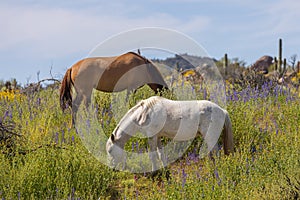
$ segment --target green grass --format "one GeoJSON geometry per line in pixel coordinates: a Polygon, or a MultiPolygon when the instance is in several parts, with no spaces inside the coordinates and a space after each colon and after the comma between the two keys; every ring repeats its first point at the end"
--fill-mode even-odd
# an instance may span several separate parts
{"type": "MultiPolygon", "coordinates": [[[[1,127],[13,127],[13,132],[22,136],[12,136],[7,140],[1,142],[0,165],[0,198],[9,199],[99,199],[202,199],[292,199],[300,198],[300,137],[299,133],[300,115],[300,101],[299,96],[286,93],[247,100],[228,101],[227,109],[230,115],[234,132],[235,154],[228,156],[224,156],[223,152],[211,159],[207,157],[200,160],[191,153],[187,153],[180,159],[163,170],[161,176],[149,178],[143,174],[136,174],[114,171],[97,160],[84,146],[84,142],[76,132],[74,128],[70,129],[70,112],[62,113],[59,107],[58,96],[58,90],[48,89],[29,95],[25,95],[15,100],[0,98],[0,107],[1,127]]],[[[101,120],[98,126],[103,126],[103,130],[108,137],[118,122],[111,114],[111,95],[103,93],[96,93],[95,98],[99,105],[98,115],[101,120]]],[[[149,89],[145,87],[138,91],[134,96],[130,96],[128,108],[132,106],[139,100],[153,95],[149,89]]],[[[93,140],[93,145],[99,145],[95,150],[104,148],[105,141],[93,140]]],[[[129,151],[132,147],[131,143],[141,140],[132,139],[126,147],[129,151]]],[[[190,149],[192,151],[197,145],[196,141],[190,149]]],[[[93,131],[91,138],[98,137],[93,131]]],[[[194,93],[200,99],[202,94],[194,93]]]]}

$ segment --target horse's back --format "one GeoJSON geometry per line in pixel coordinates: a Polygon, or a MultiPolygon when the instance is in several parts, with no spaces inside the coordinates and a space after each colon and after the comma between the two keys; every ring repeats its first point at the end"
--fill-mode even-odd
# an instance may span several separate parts
{"type": "Polygon", "coordinates": [[[117,58],[115,57],[93,57],[89,58],[85,58],[79,61],[72,65],[71,69],[72,71],[71,77],[74,82],[79,76],[84,76],[88,78],[87,80],[91,80],[91,79],[94,75],[98,75],[104,72],[104,70],[117,58]]]}
{"type": "Polygon", "coordinates": [[[147,78],[148,78],[146,70],[146,60],[142,57],[134,53],[128,52],[130,53],[123,54],[115,58],[111,64],[106,68],[98,83],[97,89],[108,92],[116,92],[121,91],[125,89],[130,90],[136,89],[148,82],[147,78]]]}
{"type": "Polygon", "coordinates": [[[199,111],[209,109],[216,109],[224,111],[222,110],[225,110],[215,103],[207,100],[184,100],[182,101],[166,99],[167,98],[160,97],[154,96],[156,97],[151,97],[149,98],[154,98],[160,101],[165,104],[166,107],[171,107],[168,109],[172,109],[172,107],[181,105],[180,106],[183,112],[188,109],[192,109],[196,111],[199,111]]]}
{"type": "Polygon", "coordinates": [[[213,108],[223,110],[225,110],[222,108],[217,104],[211,101],[207,100],[173,100],[169,99],[159,96],[152,96],[147,99],[147,101],[164,103],[163,104],[167,107],[171,107],[169,108],[172,109],[172,106],[176,106],[180,105],[182,109],[188,109],[192,108],[197,109],[208,108],[213,108]]]}
{"type": "Polygon", "coordinates": [[[167,110],[170,116],[171,114],[171,119],[180,119],[182,122],[182,119],[186,119],[186,121],[190,121],[189,120],[201,123],[208,124],[212,121],[211,120],[217,119],[221,119],[221,122],[225,117],[227,111],[215,103],[207,100],[196,100],[180,101],[176,101],[167,99],[160,97],[158,97],[162,103],[163,104],[163,108],[167,110]]]}
{"type": "Polygon", "coordinates": [[[77,82],[77,88],[85,88],[89,87],[94,88],[101,91],[108,92],[118,92],[126,89],[129,90],[134,90],[146,84],[148,84],[152,89],[156,90],[155,84],[160,85],[167,87],[167,85],[164,81],[159,71],[152,62],[145,58],[133,52],[129,52],[118,56],[110,57],[96,57],[86,58],[81,60],[74,64],[71,68],[71,78],[74,83],[77,82]]]}
{"type": "MultiPolygon", "coordinates": [[[[81,60],[76,63],[71,67],[72,71],[71,77],[73,82],[79,87],[84,84],[90,83],[89,87],[96,88],[101,91],[110,92],[114,91],[114,87],[120,78],[127,72],[134,67],[135,67],[143,63],[142,59],[134,54],[130,53],[127,53],[119,56],[109,57],[97,57],[85,58],[81,60]]],[[[121,88],[120,90],[127,89],[125,88],[121,88]]]]}

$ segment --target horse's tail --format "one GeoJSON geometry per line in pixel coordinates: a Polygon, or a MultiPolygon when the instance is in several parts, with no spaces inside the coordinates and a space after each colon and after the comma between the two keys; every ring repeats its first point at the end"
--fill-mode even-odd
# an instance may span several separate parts
{"type": "Polygon", "coordinates": [[[232,124],[228,113],[229,112],[225,111],[225,120],[223,134],[223,143],[225,154],[226,155],[230,155],[228,154],[233,153],[234,149],[233,136],[232,128],[232,124]]]}
{"type": "Polygon", "coordinates": [[[60,106],[63,111],[67,108],[67,104],[70,107],[72,107],[72,89],[73,83],[71,79],[72,68],[69,68],[66,72],[61,85],[60,92],[60,106]]]}

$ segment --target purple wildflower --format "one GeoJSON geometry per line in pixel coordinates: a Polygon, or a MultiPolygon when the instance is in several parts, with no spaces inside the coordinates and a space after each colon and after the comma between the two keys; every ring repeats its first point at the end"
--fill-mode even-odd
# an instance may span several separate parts
{"type": "Polygon", "coordinates": [[[64,134],[64,130],[62,130],[61,141],[61,146],[62,144],[63,143],[65,142],[64,134]]]}
{"type": "Polygon", "coordinates": [[[182,187],[184,187],[186,183],[187,175],[188,174],[186,174],[184,169],[182,169],[182,187]]]}
{"type": "Polygon", "coordinates": [[[9,117],[9,111],[7,109],[6,111],[3,117],[2,116],[2,120],[3,122],[8,115],[9,117]]]}
{"type": "Polygon", "coordinates": [[[134,142],[132,142],[132,152],[134,152],[134,142]]]}
{"type": "Polygon", "coordinates": [[[239,100],[238,96],[238,92],[234,90],[233,93],[234,101],[238,101],[239,100]]]}
{"type": "Polygon", "coordinates": [[[41,104],[41,98],[37,98],[37,101],[36,103],[39,107],[41,104]]]}
{"type": "Polygon", "coordinates": [[[251,153],[255,153],[257,151],[255,146],[253,144],[251,147],[251,153]]]}
{"type": "Polygon", "coordinates": [[[59,138],[59,133],[57,131],[55,134],[55,143],[58,144],[59,138]]]}
{"type": "Polygon", "coordinates": [[[221,183],[221,179],[218,172],[217,168],[215,168],[214,172],[215,176],[218,181],[218,182],[219,187],[221,183]]]}
{"type": "Polygon", "coordinates": [[[199,172],[196,172],[196,175],[197,179],[201,179],[201,176],[199,172]]]}
{"type": "Polygon", "coordinates": [[[135,144],[137,152],[139,152],[139,144],[137,140],[135,144]]]}
{"type": "Polygon", "coordinates": [[[195,94],[195,90],[194,86],[191,86],[192,93],[195,94]]]}
{"type": "Polygon", "coordinates": [[[89,129],[91,125],[90,124],[90,120],[88,119],[87,118],[86,123],[86,124],[89,129]]]}
{"type": "Polygon", "coordinates": [[[207,98],[207,93],[206,88],[204,88],[203,93],[203,99],[206,100],[207,98]]]}

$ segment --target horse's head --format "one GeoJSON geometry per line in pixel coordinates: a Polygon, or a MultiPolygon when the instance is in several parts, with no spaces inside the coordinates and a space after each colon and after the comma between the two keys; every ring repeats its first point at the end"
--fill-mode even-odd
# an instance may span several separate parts
{"type": "Polygon", "coordinates": [[[114,130],[114,131],[111,135],[106,144],[106,149],[108,157],[108,163],[111,167],[116,168],[118,167],[118,165],[125,161],[125,155],[122,143],[118,142],[116,139],[115,132],[117,132],[117,130],[114,130]]]}

